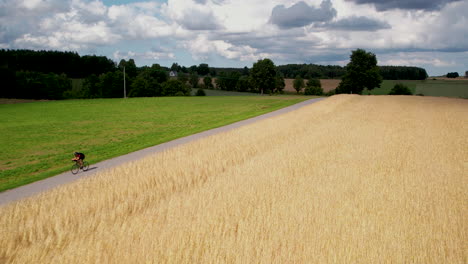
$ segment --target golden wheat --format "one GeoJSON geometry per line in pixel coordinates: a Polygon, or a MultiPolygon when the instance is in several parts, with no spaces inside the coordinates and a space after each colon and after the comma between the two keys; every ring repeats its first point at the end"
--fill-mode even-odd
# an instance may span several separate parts
{"type": "Polygon", "coordinates": [[[467,224],[468,100],[439,98],[338,95],[296,111],[181,146],[47,192],[41,195],[0,208],[0,262],[17,263],[467,263],[467,224]]]}

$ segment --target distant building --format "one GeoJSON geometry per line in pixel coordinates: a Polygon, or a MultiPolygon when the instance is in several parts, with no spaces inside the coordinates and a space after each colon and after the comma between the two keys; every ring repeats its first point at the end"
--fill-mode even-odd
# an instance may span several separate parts
{"type": "Polygon", "coordinates": [[[177,75],[178,75],[176,71],[170,71],[169,76],[172,77],[177,77],[177,75]]]}

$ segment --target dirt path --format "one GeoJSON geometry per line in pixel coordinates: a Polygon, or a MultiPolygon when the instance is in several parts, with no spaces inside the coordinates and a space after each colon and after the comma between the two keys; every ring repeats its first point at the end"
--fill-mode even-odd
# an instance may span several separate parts
{"type": "Polygon", "coordinates": [[[96,164],[91,164],[89,170],[85,172],[80,171],[78,174],[74,175],[70,172],[67,172],[51,177],[26,185],[13,189],[2,192],[0,192],[0,205],[1,205],[37,194],[55,187],[64,184],[74,181],[82,177],[88,177],[107,169],[115,167],[124,163],[137,160],[149,155],[157,153],[198,139],[234,129],[263,119],[293,111],[302,107],[319,101],[326,98],[315,98],[297,104],[262,115],[225,126],[209,130],[185,137],[144,149],[111,159],[100,162],[96,164]]]}

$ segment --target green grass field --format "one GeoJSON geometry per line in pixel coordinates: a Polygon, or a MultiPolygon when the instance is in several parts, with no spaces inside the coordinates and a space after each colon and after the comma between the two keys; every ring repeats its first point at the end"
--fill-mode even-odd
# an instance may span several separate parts
{"type": "MultiPolygon", "coordinates": [[[[380,88],[375,89],[371,91],[371,94],[376,95],[385,95],[389,93],[396,83],[402,83],[409,87],[413,94],[418,94],[426,96],[440,96],[447,97],[464,98],[468,98],[468,80],[436,80],[428,79],[423,81],[409,80],[384,80],[380,88]]],[[[367,90],[362,93],[367,95],[367,90]]]]}
{"type": "Polygon", "coordinates": [[[175,139],[242,120],[285,107],[311,98],[309,97],[285,96],[248,96],[242,97],[227,96],[223,97],[184,97],[72,100],[0,105],[0,179],[0,191],[6,190],[61,173],[69,169],[71,165],[72,152],[80,151],[86,154],[86,158],[91,164],[175,139]]]}

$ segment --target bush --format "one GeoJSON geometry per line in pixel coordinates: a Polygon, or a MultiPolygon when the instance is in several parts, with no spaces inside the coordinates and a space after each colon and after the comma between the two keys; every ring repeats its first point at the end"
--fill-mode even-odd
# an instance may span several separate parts
{"type": "Polygon", "coordinates": [[[204,77],[203,82],[203,83],[207,89],[214,89],[214,87],[213,82],[211,77],[208,76],[204,77]]]}
{"type": "Polygon", "coordinates": [[[181,96],[185,95],[189,96],[191,92],[191,88],[187,85],[186,84],[181,82],[182,81],[172,79],[166,82],[162,85],[163,91],[163,95],[166,96],[181,96]]]}
{"type": "Polygon", "coordinates": [[[189,82],[192,87],[193,88],[197,88],[199,82],[199,78],[197,74],[196,73],[192,73],[189,78],[189,82]]]}
{"type": "Polygon", "coordinates": [[[204,90],[200,88],[200,89],[197,90],[196,95],[197,96],[206,96],[206,94],[204,90]]]}
{"type": "Polygon", "coordinates": [[[301,91],[304,86],[305,86],[304,81],[300,76],[298,76],[294,79],[293,84],[294,89],[298,92],[296,93],[299,93],[301,91]]]}
{"type": "Polygon", "coordinates": [[[332,96],[336,94],[336,89],[332,89],[334,90],[331,90],[324,94],[327,96],[332,96]]]}
{"type": "Polygon", "coordinates": [[[305,89],[304,94],[307,95],[322,95],[323,93],[323,89],[321,87],[315,86],[307,86],[305,89]]]}
{"type": "Polygon", "coordinates": [[[458,78],[459,76],[458,72],[450,72],[448,73],[447,73],[446,77],[449,78],[458,78]]]}
{"type": "Polygon", "coordinates": [[[313,78],[312,78],[308,80],[307,85],[308,86],[321,87],[321,83],[319,79],[313,78]]]}
{"type": "Polygon", "coordinates": [[[412,95],[412,93],[410,89],[405,85],[400,83],[396,84],[395,85],[389,93],[389,95],[412,95]]]}

